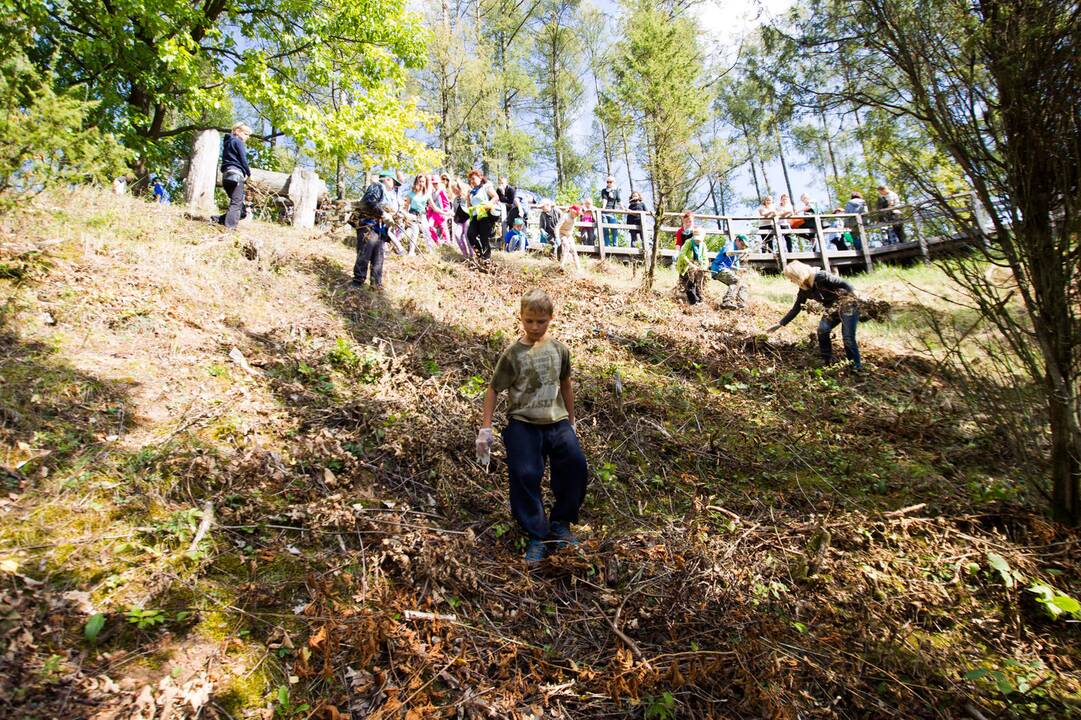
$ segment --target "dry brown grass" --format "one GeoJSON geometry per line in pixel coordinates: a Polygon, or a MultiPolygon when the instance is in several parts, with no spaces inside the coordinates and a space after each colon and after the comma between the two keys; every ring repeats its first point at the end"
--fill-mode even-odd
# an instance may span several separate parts
{"type": "MultiPolygon", "coordinates": [[[[19,611],[19,641],[3,636],[10,652],[0,706],[23,715],[85,717],[100,710],[130,715],[141,682],[210,678],[216,690],[204,716],[257,717],[294,675],[290,703],[323,704],[315,716],[414,717],[635,717],[672,699],[675,717],[947,717],[970,703],[1005,708],[993,685],[960,679],[972,667],[1007,668],[1006,660],[1028,663],[1047,689],[1032,712],[1058,712],[1080,688],[1071,672],[1081,662],[1064,626],[1044,619],[1028,595],[1003,588],[986,555],[999,552],[1023,574],[1077,594],[1076,534],[1041,520],[1015,479],[1024,471],[957,408],[949,383],[912,351],[919,333],[915,310],[891,326],[867,325],[859,331],[872,371],[861,378],[814,366],[813,317],[803,318],[768,344],[759,335],[788,308],[793,292],[784,280],[752,278],[752,306],[743,314],[673,300],[674,275],[664,270],[653,293],[617,264],[571,278],[545,259],[499,256],[483,274],[449,251],[415,258],[388,257],[384,294],[349,289],[353,250],[339,239],[254,222],[232,235],[185,218],[180,210],[83,190],[4,221],[0,261],[24,267],[21,280],[3,280],[0,460],[9,469],[0,534],[4,604],[19,611]],[[521,567],[500,472],[486,473],[470,459],[481,388],[500,349],[516,337],[518,298],[532,284],[546,288],[558,302],[553,332],[573,349],[582,440],[594,472],[580,553],[559,554],[536,577],[521,567]],[[108,617],[108,633],[95,649],[81,639],[85,613],[74,590],[108,617]],[[206,499],[216,506],[217,524],[194,558],[185,554],[206,499]],[[122,613],[145,608],[168,611],[165,627],[136,628],[122,613]],[[455,622],[423,623],[402,617],[414,609],[458,616],[455,622]],[[101,674],[130,684],[102,691],[101,674]],[[252,366],[250,373],[229,356],[235,347],[252,366]]],[[[911,302],[910,283],[955,292],[934,270],[857,277],[857,287],[902,307],[911,302]]]]}

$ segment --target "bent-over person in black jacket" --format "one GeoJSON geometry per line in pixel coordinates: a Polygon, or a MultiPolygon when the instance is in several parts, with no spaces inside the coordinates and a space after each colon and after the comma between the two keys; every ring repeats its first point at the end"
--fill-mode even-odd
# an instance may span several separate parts
{"type": "Polygon", "coordinates": [[[832,364],[831,332],[837,325],[841,325],[843,342],[846,356],[856,370],[861,370],[861,359],[856,338],[856,330],[859,320],[859,306],[852,285],[839,276],[813,268],[799,261],[791,261],[786,266],[783,274],[800,288],[793,306],[779,322],[766,332],[772,333],[791,322],[800,312],[807,300],[815,300],[829,311],[821,319],[817,332],[821,357],[824,363],[832,364]]]}

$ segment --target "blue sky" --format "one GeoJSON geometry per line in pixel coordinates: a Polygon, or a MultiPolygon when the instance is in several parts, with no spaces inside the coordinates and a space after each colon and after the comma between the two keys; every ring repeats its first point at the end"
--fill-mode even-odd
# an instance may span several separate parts
{"type": "MultiPolygon", "coordinates": [[[[725,2],[705,2],[694,8],[704,31],[703,41],[709,55],[720,65],[729,64],[735,60],[742,39],[755,28],[787,10],[792,4],[791,0],[732,0],[725,2]]],[[[806,191],[820,204],[825,204],[826,190],[821,174],[813,167],[795,167],[808,159],[797,156],[794,149],[788,147],[789,174],[796,197],[806,191]]],[[[745,167],[736,172],[733,183],[737,199],[735,207],[728,207],[728,213],[752,213],[758,202],[750,202],[755,193],[749,170],[745,167]]],[[[596,100],[590,83],[586,83],[588,94],[572,129],[581,146],[592,140],[593,108],[596,100]]],[[[768,185],[775,194],[786,191],[783,174],[779,161],[767,163],[768,185]]],[[[613,167],[613,173],[625,196],[629,195],[626,166],[618,157],[613,167]]],[[[594,0],[594,4],[613,17],[618,17],[619,4],[606,0],[594,0]]],[[[646,187],[644,170],[632,161],[632,174],[635,180],[635,188],[641,190],[646,187]]],[[[603,177],[598,176],[592,189],[596,191],[603,186],[603,177]]],[[[550,173],[546,173],[547,177],[536,178],[542,182],[551,181],[550,173]]]]}

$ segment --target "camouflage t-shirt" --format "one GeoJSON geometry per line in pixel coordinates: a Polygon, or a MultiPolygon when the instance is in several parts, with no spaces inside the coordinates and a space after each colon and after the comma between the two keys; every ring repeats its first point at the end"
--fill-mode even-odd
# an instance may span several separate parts
{"type": "Polygon", "coordinates": [[[507,348],[498,359],[490,385],[497,391],[508,390],[508,416],[528,423],[539,424],[556,423],[569,417],[560,389],[560,382],[571,375],[570,350],[563,344],[555,340],[543,339],[538,343],[530,346],[519,341],[507,348]]]}

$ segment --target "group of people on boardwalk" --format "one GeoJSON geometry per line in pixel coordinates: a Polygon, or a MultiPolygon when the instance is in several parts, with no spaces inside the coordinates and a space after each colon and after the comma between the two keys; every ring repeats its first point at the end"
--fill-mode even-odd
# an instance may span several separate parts
{"type": "MultiPolygon", "coordinates": [[[[798,211],[786,193],[782,193],[775,204],[771,195],[763,196],[757,211],[759,222],[758,231],[763,251],[774,252],[778,231],[783,235],[787,251],[819,250],[817,233],[820,213],[811,197],[805,193],[800,196],[798,211]]],[[[847,216],[834,218],[821,227],[824,240],[828,247],[838,250],[862,250],[865,239],[857,217],[867,214],[868,206],[861,192],[853,191],[844,207],[836,207],[827,214],[847,216]]],[[[873,218],[888,224],[882,244],[905,243],[906,237],[903,223],[899,222],[901,215],[899,195],[885,184],[877,187],[878,198],[873,218]]]]}

